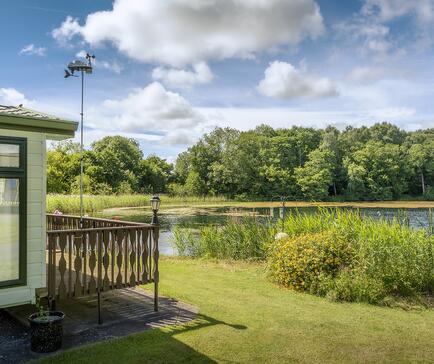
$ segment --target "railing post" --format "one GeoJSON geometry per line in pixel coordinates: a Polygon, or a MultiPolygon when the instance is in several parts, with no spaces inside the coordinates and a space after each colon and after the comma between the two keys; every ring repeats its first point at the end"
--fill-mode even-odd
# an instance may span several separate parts
{"type": "Polygon", "coordinates": [[[50,281],[48,285],[50,292],[48,296],[48,305],[50,310],[56,310],[56,246],[58,234],[55,235],[51,235],[49,242],[49,280],[50,281]]]}
{"type": "Polygon", "coordinates": [[[97,265],[97,276],[98,274],[97,283],[97,293],[98,303],[97,307],[98,313],[98,324],[102,324],[101,311],[101,302],[102,280],[103,282],[102,273],[102,247],[103,249],[102,239],[104,238],[104,234],[105,233],[101,232],[97,235],[97,254],[98,258],[97,265]]]}
{"type": "Polygon", "coordinates": [[[154,251],[153,253],[154,257],[154,290],[154,311],[158,312],[159,306],[158,308],[159,299],[158,294],[159,272],[159,249],[158,245],[159,231],[159,227],[158,225],[154,225],[153,229],[154,251]]]}

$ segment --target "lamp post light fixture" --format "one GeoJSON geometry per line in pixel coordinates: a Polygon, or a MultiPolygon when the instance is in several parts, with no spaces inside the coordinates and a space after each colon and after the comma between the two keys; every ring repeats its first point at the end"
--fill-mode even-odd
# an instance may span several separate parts
{"type": "Polygon", "coordinates": [[[151,207],[153,212],[153,215],[151,223],[153,225],[158,225],[158,217],[157,215],[161,202],[160,198],[158,196],[154,195],[150,200],[151,207]]]}
{"type": "Polygon", "coordinates": [[[84,213],[83,198],[83,156],[84,158],[83,151],[83,142],[84,120],[84,74],[92,74],[93,67],[92,66],[92,59],[95,59],[95,56],[88,53],[86,53],[86,57],[87,62],[79,60],[74,61],[69,63],[65,72],[64,78],[75,77],[79,77],[74,74],[76,72],[81,72],[81,110],[80,114],[81,118],[80,127],[80,227],[83,228],[83,217],[84,213]]]}
{"type": "Polygon", "coordinates": [[[290,200],[290,196],[280,195],[279,196],[275,196],[271,198],[271,201],[280,201],[281,205],[279,211],[279,217],[281,218],[282,222],[282,230],[283,228],[285,217],[285,202],[290,200]]]}

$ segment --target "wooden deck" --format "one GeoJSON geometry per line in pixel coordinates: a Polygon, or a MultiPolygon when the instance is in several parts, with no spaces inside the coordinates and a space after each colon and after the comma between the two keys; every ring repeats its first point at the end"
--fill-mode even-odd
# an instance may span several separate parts
{"type": "Polygon", "coordinates": [[[138,285],[150,283],[154,283],[154,309],[158,310],[158,281],[159,277],[158,264],[159,256],[158,241],[159,227],[154,225],[114,220],[91,218],[86,217],[82,219],[76,216],[54,215],[47,215],[47,281],[48,297],[51,302],[106,292],[112,290],[130,288],[138,285]]]}
{"type": "MultiPolygon", "coordinates": [[[[153,308],[153,293],[138,287],[110,291],[101,295],[101,307],[102,325],[98,325],[97,318],[97,295],[89,295],[57,302],[57,309],[65,313],[64,332],[66,336],[84,334],[102,329],[103,335],[122,336],[129,333],[142,331],[146,329],[163,327],[169,325],[176,325],[188,322],[196,317],[198,310],[193,306],[165,297],[160,297],[160,309],[156,313],[153,308]]],[[[35,311],[35,307],[31,304],[8,309],[8,312],[28,327],[27,317],[35,311]]]]}

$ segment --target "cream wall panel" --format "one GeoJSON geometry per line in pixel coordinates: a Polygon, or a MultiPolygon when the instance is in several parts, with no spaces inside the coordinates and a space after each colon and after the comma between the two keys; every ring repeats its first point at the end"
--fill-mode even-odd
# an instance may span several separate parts
{"type": "Polygon", "coordinates": [[[46,183],[45,170],[46,172],[45,158],[46,140],[44,134],[15,131],[0,130],[0,136],[22,137],[27,138],[27,285],[22,287],[6,288],[0,289],[0,306],[9,306],[27,303],[35,301],[35,288],[46,287],[45,242],[45,193],[46,183]]]}

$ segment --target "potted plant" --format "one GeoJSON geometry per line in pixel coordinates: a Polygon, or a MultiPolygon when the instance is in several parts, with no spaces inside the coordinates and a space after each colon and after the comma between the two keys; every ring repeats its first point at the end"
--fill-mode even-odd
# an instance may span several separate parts
{"type": "Polygon", "coordinates": [[[65,316],[63,312],[45,310],[39,299],[36,302],[37,312],[29,316],[31,339],[31,350],[40,353],[44,353],[56,351],[62,346],[63,330],[62,322],[65,316]]]}

